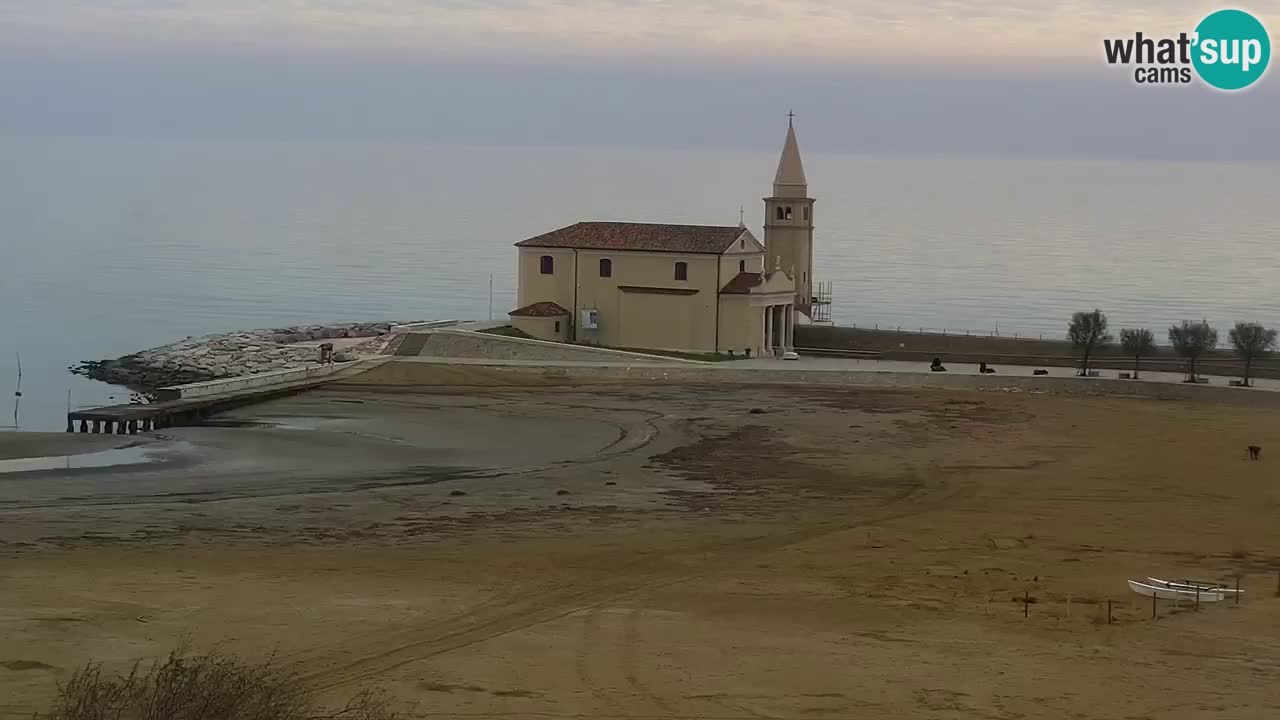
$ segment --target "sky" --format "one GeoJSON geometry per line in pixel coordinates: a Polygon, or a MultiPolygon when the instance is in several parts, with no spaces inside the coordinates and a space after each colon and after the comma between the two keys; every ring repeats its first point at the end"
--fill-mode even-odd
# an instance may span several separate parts
{"type": "MultiPolygon", "coordinates": [[[[1280,70],[1244,93],[1223,94],[1198,86],[1140,87],[1129,71],[1104,64],[1102,38],[1186,32],[1219,4],[1184,0],[0,0],[0,134],[256,140],[310,139],[469,144],[574,144],[772,147],[784,112],[794,108],[807,148],[854,152],[989,154],[1280,162],[1273,119],[1280,116],[1280,70]]],[[[1280,0],[1255,0],[1242,6],[1280,30],[1280,0]]]]}

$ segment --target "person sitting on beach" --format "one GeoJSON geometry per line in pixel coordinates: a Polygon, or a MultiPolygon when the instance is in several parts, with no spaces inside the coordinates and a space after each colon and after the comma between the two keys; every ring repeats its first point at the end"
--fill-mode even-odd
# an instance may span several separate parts
{"type": "Polygon", "coordinates": [[[946,368],[942,364],[940,358],[936,357],[932,361],[930,368],[932,372],[946,372],[946,368]]]}
{"type": "Polygon", "coordinates": [[[981,374],[992,374],[997,371],[993,368],[989,368],[985,362],[981,362],[979,370],[981,374]]]}

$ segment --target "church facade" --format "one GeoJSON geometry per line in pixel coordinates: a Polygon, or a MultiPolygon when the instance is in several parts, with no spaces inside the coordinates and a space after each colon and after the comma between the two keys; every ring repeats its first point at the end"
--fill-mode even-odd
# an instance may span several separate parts
{"type": "Polygon", "coordinates": [[[809,196],[794,127],[789,125],[771,196],[765,199],[765,238],[762,243],[745,227],[613,222],[581,222],[518,242],[518,308],[509,313],[513,326],[535,338],[623,348],[760,356],[784,354],[792,350],[794,325],[807,319],[812,302],[813,200],[809,196]]]}

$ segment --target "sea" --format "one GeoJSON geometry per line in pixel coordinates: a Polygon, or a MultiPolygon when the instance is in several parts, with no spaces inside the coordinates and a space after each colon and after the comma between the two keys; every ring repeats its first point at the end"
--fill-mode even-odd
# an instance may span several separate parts
{"type": "MultiPolygon", "coordinates": [[[[335,320],[498,319],[514,306],[516,241],[583,219],[735,225],[741,215],[759,238],[778,151],[593,147],[483,147],[307,142],[138,141],[114,139],[0,138],[0,426],[12,430],[62,430],[67,409],[128,401],[128,391],[71,375],[67,367],[207,333],[335,320]]],[[[862,326],[1062,337],[1072,311],[1101,308],[1115,327],[1150,327],[1162,339],[1168,325],[1183,319],[1207,319],[1222,330],[1242,319],[1280,325],[1280,165],[987,157],[853,155],[804,150],[805,167],[816,206],[815,279],[832,282],[834,321],[862,326]]]]}

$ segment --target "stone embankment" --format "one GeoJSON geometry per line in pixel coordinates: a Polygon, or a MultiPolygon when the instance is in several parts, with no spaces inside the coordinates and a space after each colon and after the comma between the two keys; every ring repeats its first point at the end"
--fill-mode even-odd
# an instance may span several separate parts
{"type": "Polygon", "coordinates": [[[335,343],[335,361],[341,362],[379,354],[392,337],[391,326],[401,323],[389,321],[298,326],[211,335],[188,339],[109,360],[84,362],[69,369],[75,374],[145,392],[171,385],[250,375],[272,371],[301,368],[318,361],[318,342],[355,338],[357,342],[335,343]]]}

